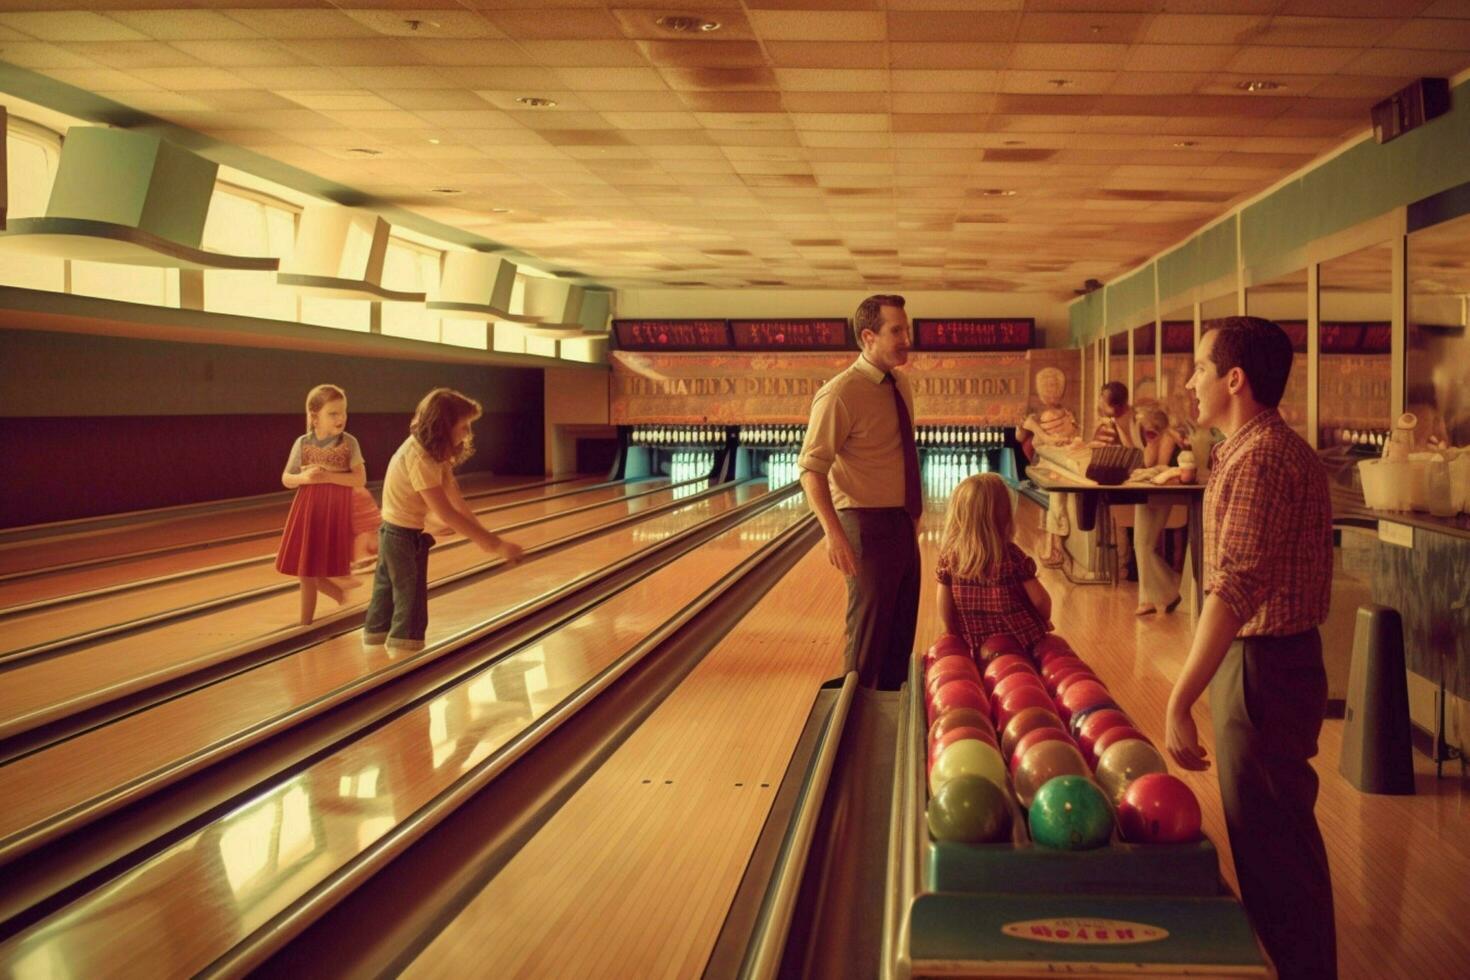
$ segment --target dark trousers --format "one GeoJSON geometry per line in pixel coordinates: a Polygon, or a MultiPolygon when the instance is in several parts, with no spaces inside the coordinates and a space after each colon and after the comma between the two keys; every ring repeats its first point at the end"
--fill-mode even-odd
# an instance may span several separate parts
{"type": "Polygon", "coordinates": [[[404,528],[384,522],[379,529],[379,552],[371,597],[364,624],[364,641],[371,644],[386,642],[389,647],[414,650],[423,648],[428,620],[428,599],[427,576],[428,554],[435,539],[418,529],[404,528]]]}
{"type": "Polygon", "coordinates": [[[914,642],[920,586],[920,563],[915,524],[903,508],[848,509],[839,512],[839,520],[856,555],[858,575],[846,579],[848,593],[847,632],[844,671],[857,670],[862,686],[883,690],[898,690],[906,680],[914,642]]]}
{"type": "Polygon", "coordinates": [[[1319,783],[1311,764],[1325,712],[1327,689],[1320,634],[1315,628],[1292,636],[1236,639],[1211,683],[1210,694],[1222,801],[1242,899],[1248,916],[1284,980],[1336,977],[1336,957],[1332,894],[1326,850],[1313,812],[1319,783]]]}

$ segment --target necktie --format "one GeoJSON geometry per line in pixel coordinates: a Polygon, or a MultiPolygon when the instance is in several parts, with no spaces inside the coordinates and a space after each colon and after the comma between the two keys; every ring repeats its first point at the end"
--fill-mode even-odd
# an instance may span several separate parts
{"type": "Polygon", "coordinates": [[[886,373],[883,382],[891,386],[893,393],[899,428],[903,445],[904,487],[904,506],[910,517],[917,521],[922,513],[922,497],[919,465],[913,427],[907,405],[892,373],[886,373]]]}

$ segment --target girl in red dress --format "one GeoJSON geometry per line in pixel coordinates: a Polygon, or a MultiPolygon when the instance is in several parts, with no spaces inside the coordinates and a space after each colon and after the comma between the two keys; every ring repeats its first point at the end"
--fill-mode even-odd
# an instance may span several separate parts
{"type": "Polygon", "coordinates": [[[987,637],[997,634],[1010,634],[1027,650],[1050,629],[1051,599],[1037,579],[1037,564],[1012,541],[1015,529],[1009,488],[997,473],[973,474],[958,485],[950,499],[938,565],[938,609],[945,631],[963,637],[973,650],[978,650],[987,637]]]}
{"type": "Polygon", "coordinates": [[[365,488],[366,469],[357,440],[346,432],[347,404],[344,390],[332,385],[318,385],[309,392],[306,402],[306,433],[296,440],[282,475],[283,486],[297,491],[286,521],[276,563],[277,570],[301,580],[300,624],[307,625],[313,621],[319,591],[342,603],[347,592],[363,583],[351,575],[356,539],[377,527],[377,510],[365,488]]]}

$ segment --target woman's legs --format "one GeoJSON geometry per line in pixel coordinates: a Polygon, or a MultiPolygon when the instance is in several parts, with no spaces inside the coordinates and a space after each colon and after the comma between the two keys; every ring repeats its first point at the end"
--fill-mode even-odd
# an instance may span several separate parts
{"type": "Polygon", "coordinates": [[[1170,506],[1135,505],[1134,550],[1139,576],[1139,615],[1172,605],[1178,594],[1172,571],[1156,550],[1170,512],[1170,506]]]}
{"type": "Polygon", "coordinates": [[[300,612],[299,621],[301,625],[309,625],[313,622],[317,601],[317,579],[310,577],[300,577],[300,612]]]}

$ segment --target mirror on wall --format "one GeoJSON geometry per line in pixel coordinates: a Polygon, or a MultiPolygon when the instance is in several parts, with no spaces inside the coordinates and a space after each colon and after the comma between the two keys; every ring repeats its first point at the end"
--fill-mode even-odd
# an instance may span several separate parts
{"type": "Polygon", "coordinates": [[[1157,324],[1151,320],[1132,329],[1133,345],[1133,364],[1131,392],[1131,398],[1134,403],[1159,400],[1157,381],[1157,346],[1156,342],[1157,324]]]}
{"type": "Polygon", "coordinates": [[[1392,394],[1392,248],[1387,242],[1323,262],[1319,268],[1319,294],[1318,448],[1326,451],[1359,445],[1378,451],[1391,424],[1392,394]]]}
{"type": "Polygon", "coordinates": [[[1193,371],[1193,341],[1194,323],[1192,305],[1167,312],[1159,326],[1159,345],[1161,349],[1160,372],[1157,381],[1158,397],[1172,417],[1181,421],[1187,420],[1192,423],[1198,420],[1197,403],[1185,386],[1193,371]]]}
{"type": "Polygon", "coordinates": [[[1294,357],[1286,388],[1279,407],[1282,417],[1300,435],[1309,439],[1307,410],[1309,393],[1307,363],[1307,325],[1308,311],[1307,272],[1304,268],[1246,289],[1246,315],[1261,317],[1278,323],[1291,338],[1294,357]]]}
{"type": "Polygon", "coordinates": [[[1467,332],[1470,300],[1470,214],[1413,233],[1408,236],[1408,324],[1405,355],[1405,407],[1419,419],[1415,434],[1416,448],[1425,449],[1440,441],[1457,446],[1470,445],[1470,336],[1467,332]]]}

